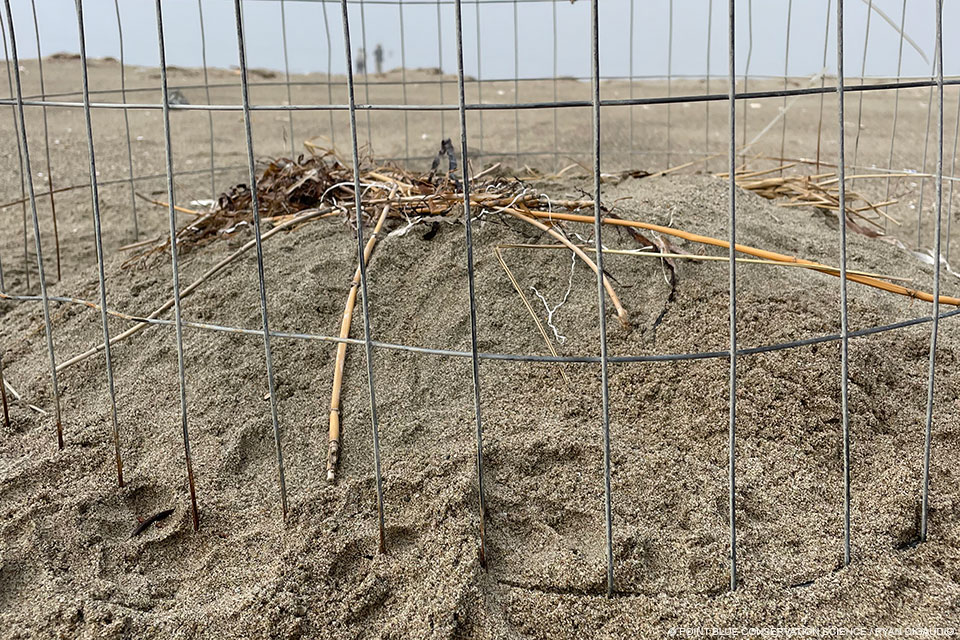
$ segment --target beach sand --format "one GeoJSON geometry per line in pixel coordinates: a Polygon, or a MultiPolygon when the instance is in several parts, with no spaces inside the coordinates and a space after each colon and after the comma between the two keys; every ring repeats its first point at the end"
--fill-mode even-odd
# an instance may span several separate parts
{"type": "MultiPolygon", "coordinates": [[[[65,449],[58,452],[41,304],[0,302],[4,375],[37,411],[15,402],[0,445],[0,635],[7,637],[601,638],[662,637],[672,626],[952,627],[960,615],[960,399],[954,319],[941,322],[934,401],[929,540],[918,546],[930,323],[850,339],[852,563],[843,568],[843,451],[838,340],[738,358],[736,466],[739,590],[729,593],[727,358],[610,364],[613,546],[616,596],[607,599],[600,365],[559,365],[483,359],[480,368],[487,566],[480,567],[475,424],[470,360],[376,348],[374,365],[381,446],[387,554],[379,555],[369,396],[363,347],[349,346],[344,385],[342,459],[335,484],[325,482],[327,423],[335,344],[279,336],[272,341],[289,512],[282,520],[262,339],[255,335],[184,329],[187,412],[201,527],[193,533],[184,462],[175,336],[172,327],[152,326],[112,350],[126,487],[117,488],[107,381],[102,354],[60,375],[65,449]],[[168,508],[173,514],[134,538],[138,521],[168,508]]],[[[427,241],[425,226],[381,240],[369,266],[371,324],[378,341],[469,352],[470,329],[463,225],[453,219],[427,241]]],[[[605,263],[632,320],[628,331],[606,305],[610,356],[726,351],[728,343],[728,266],[724,262],[678,261],[678,285],[672,301],[664,267],[657,259],[608,254],[605,263]]],[[[340,217],[275,236],[264,244],[267,300],[272,331],[336,335],[356,260],[356,238],[340,217]]],[[[797,268],[744,264],[738,267],[738,330],[741,349],[839,332],[839,279],[797,268]]],[[[547,354],[547,348],[493,253],[500,243],[552,243],[541,231],[488,214],[474,232],[479,350],[490,353],[547,354]]],[[[619,216],[727,238],[727,183],[698,167],[674,175],[606,183],[602,199],[619,216]]],[[[504,258],[545,322],[535,289],[553,306],[570,294],[554,316],[561,356],[599,353],[596,276],[564,251],[503,249],[504,258]]],[[[738,191],[738,242],[835,265],[840,261],[837,217],[809,208],[782,208],[754,194],[738,191]]],[[[108,303],[112,309],[145,316],[171,295],[169,256],[124,267],[120,246],[132,241],[129,185],[102,188],[108,303]]],[[[52,235],[43,236],[50,294],[96,300],[98,292],[88,188],[57,197],[63,272],[56,282],[52,235]]],[[[254,252],[183,300],[184,320],[259,329],[261,324],[254,252]]],[[[676,106],[673,113],[675,156],[630,154],[626,109],[610,109],[608,168],[660,169],[687,161],[682,150],[703,149],[703,106],[676,106]]],[[[892,242],[848,232],[849,267],[911,279],[909,286],[929,291],[933,267],[892,242]]],[[[89,178],[82,110],[52,107],[48,113],[56,185],[78,184],[89,178]]],[[[932,305],[849,283],[850,331],[926,316],[932,305]]],[[[53,304],[53,339],[60,362],[100,343],[100,314],[82,306],[53,304]]],[[[101,179],[123,178],[127,171],[122,111],[96,109],[94,122],[101,179]]],[[[215,114],[217,165],[237,167],[217,175],[217,191],[247,180],[239,113],[215,114]]],[[[207,113],[174,113],[174,155],[180,171],[208,167],[207,113]]],[[[163,172],[163,137],[158,111],[130,112],[137,174],[163,172]]],[[[868,97],[861,154],[885,167],[892,95],[868,97]]],[[[5,230],[0,247],[8,293],[24,291],[20,206],[1,209],[5,230]]],[[[919,166],[926,91],[902,94],[903,166],[919,166]]],[[[804,157],[814,156],[819,97],[811,97],[789,112],[787,148],[804,157]]],[[[245,230],[181,255],[183,286],[253,236],[245,230]]],[[[254,117],[258,158],[284,154],[286,115],[267,111],[254,117]]],[[[404,153],[402,115],[374,112],[372,130],[377,158],[404,153]]],[[[410,114],[411,155],[434,154],[441,137],[438,114],[410,114]]],[[[557,125],[564,139],[589,163],[589,110],[564,110],[557,125]]],[[[555,199],[592,192],[592,177],[580,170],[529,185],[555,199]]],[[[553,112],[523,112],[521,148],[552,144],[553,112]]],[[[636,109],[635,149],[662,148],[662,110],[636,109]]],[[[484,146],[510,152],[515,141],[513,113],[485,115],[484,146]]],[[[45,60],[48,92],[77,88],[76,60],[45,60]]],[[[914,246],[917,191],[898,179],[903,243],[914,246]]],[[[167,229],[166,209],[137,201],[140,238],[157,238],[167,229]]],[[[177,203],[210,197],[209,173],[177,178],[177,203]]],[[[327,114],[296,114],[296,137],[330,136],[327,114]]],[[[520,161],[505,155],[506,175],[571,164],[561,156],[520,161]]],[[[3,150],[5,202],[19,197],[15,148],[3,150]]],[[[33,174],[43,171],[42,122],[36,108],[30,116],[33,174]]],[[[93,87],[116,87],[119,65],[97,60],[91,68],[93,87]]],[[[724,150],[725,106],[711,108],[717,152],[724,150]]],[[[776,114],[779,99],[749,113],[758,131],[776,114]]],[[[130,68],[130,87],[156,85],[156,70],[130,68]]],[[[605,246],[636,248],[627,233],[605,228],[605,246]]],[[[326,87],[297,89],[296,102],[326,101],[326,87]]],[[[254,91],[257,102],[285,100],[283,84],[254,91]]],[[[137,185],[149,197],[166,199],[164,179],[137,185]]],[[[685,252],[725,255],[724,250],[673,240],[685,252]]],[[[345,116],[337,114],[336,145],[347,154],[345,116]]],[[[532,97],[552,98],[552,83],[526,85],[532,97]]],[[[174,70],[172,83],[197,83],[198,71],[174,70]]],[[[565,95],[588,94],[588,84],[564,81],[565,95]]],[[[943,271],[943,292],[956,296],[960,282],[943,271]]],[[[456,111],[445,116],[444,134],[456,137],[456,111]]],[[[431,89],[410,87],[417,100],[436,101],[431,89]]],[[[236,89],[218,89],[213,100],[236,101],[236,89]]],[[[40,196],[40,215],[49,234],[49,202],[40,196]]],[[[25,61],[25,83],[35,82],[35,61],[25,61]]],[[[237,82],[229,71],[215,71],[211,81],[237,82]]],[[[588,242],[593,226],[569,224],[588,242]]],[[[205,99],[202,90],[183,89],[193,103],[205,99]]],[[[363,336],[359,311],[350,335],[363,336]]],[[[156,101],[155,90],[127,101],[156,101]]],[[[111,318],[114,334],[131,325],[111,318]]],[[[12,140],[10,117],[0,127],[12,140]]],[[[610,82],[604,92],[629,90],[610,82]]]]}

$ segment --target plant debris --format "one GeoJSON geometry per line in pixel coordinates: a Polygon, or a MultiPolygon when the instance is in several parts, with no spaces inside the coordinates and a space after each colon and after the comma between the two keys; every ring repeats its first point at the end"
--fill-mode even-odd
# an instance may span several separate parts
{"type": "MultiPolygon", "coordinates": [[[[812,207],[836,213],[840,210],[838,174],[832,172],[813,175],[782,175],[775,177],[760,177],[792,168],[797,163],[789,163],[775,168],[759,171],[740,170],[735,173],[737,186],[771,200],[778,200],[777,205],[784,207],[812,207]]],[[[847,227],[856,232],[869,237],[885,236],[886,223],[891,222],[899,226],[901,223],[884,211],[887,206],[897,203],[895,199],[877,203],[871,202],[863,195],[849,188],[845,190],[844,208],[847,227]]],[[[846,180],[850,182],[856,179],[874,176],[847,176],[846,180]]],[[[714,174],[721,178],[729,178],[729,173],[714,174]]]]}

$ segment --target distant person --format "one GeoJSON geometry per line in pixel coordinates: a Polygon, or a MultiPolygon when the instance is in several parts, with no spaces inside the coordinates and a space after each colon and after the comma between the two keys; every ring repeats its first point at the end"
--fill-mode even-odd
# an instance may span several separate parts
{"type": "Polygon", "coordinates": [[[357,50],[355,63],[356,73],[366,73],[366,55],[364,47],[357,50]]]}
{"type": "Polygon", "coordinates": [[[384,54],[383,49],[380,43],[378,43],[374,51],[374,56],[376,72],[379,75],[383,73],[383,66],[384,54]]]}

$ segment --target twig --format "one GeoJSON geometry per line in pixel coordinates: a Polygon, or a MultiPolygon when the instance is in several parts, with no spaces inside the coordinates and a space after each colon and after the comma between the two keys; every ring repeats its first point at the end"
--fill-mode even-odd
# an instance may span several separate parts
{"type": "MultiPolygon", "coordinates": [[[[169,203],[153,199],[150,198],[136,191],[135,195],[145,201],[158,207],[169,208],[169,203]]],[[[173,207],[176,211],[198,217],[202,217],[208,214],[195,210],[176,205],[175,204],[173,207]]]]}
{"type": "Polygon", "coordinates": [[[2,383],[6,390],[10,392],[16,402],[22,403],[30,409],[42,415],[47,415],[46,411],[32,404],[25,402],[20,394],[5,378],[2,383]]]}
{"type": "Polygon", "coordinates": [[[165,519],[174,513],[174,509],[166,509],[155,514],[143,520],[133,532],[130,537],[133,538],[140,535],[152,525],[165,519]]]}
{"type": "MultiPolygon", "coordinates": [[[[333,482],[339,458],[340,438],[341,431],[340,408],[341,393],[346,353],[347,343],[338,343],[330,405],[329,422],[329,433],[327,467],[327,482],[333,482]]],[[[341,339],[348,338],[359,287],[361,280],[361,270],[359,264],[353,276],[342,319],[339,336],[341,339]]],[[[385,205],[378,219],[373,232],[366,243],[362,257],[364,265],[368,264],[379,235],[390,210],[390,205],[385,205]]]]}
{"type": "MultiPolygon", "coordinates": [[[[205,272],[195,281],[181,291],[181,300],[189,295],[194,291],[204,282],[223,269],[256,245],[256,240],[250,240],[229,256],[220,261],[205,272]]],[[[287,221],[262,234],[261,241],[265,240],[285,229],[298,224],[323,217],[336,212],[331,208],[302,212],[299,217],[287,221]]],[[[56,369],[58,373],[97,354],[104,349],[105,344],[100,344],[74,357],[59,364],[56,369]]],[[[111,346],[137,333],[150,323],[140,323],[111,338],[110,342],[111,346]]],[[[175,302],[174,298],[170,298],[147,317],[148,320],[155,319],[174,306],[175,302]]]]}
{"type": "MultiPolygon", "coordinates": [[[[507,265],[503,257],[501,249],[508,245],[499,245],[495,247],[494,252],[501,266],[504,270],[513,287],[520,297],[529,314],[533,319],[550,353],[555,357],[560,357],[549,338],[540,320],[523,291],[514,275],[507,265]]],[[[571,383],[562,364],[559,367],[562,378],[569,387],[571,383]]]]}
{"type": "MultiPolygon", "coordinates": [[[[736,176],[737,179],[743,179],[752,178],[788,169],[796,166],[797,162],[791,162],[771,169],[761,170],[743,173],[738,173],[736,176]]],[[[719,178],[729,178],[729,172],[720,172],[713,175],[719,178]]]]}
{"type": "Polygon", "coordinates": [[[119,247],[117,251],[123,252],[140,248],[160,242],[162,240],[162,236],[157,236],[157,237],[136,242],[126,245],[119,247]]]}
{"type": "Polygon", "coordinates": [[[499,162],[476,174],[471,178],[471,182],[475,181],[490,174],[494,172],[501,167],[501,163],[499,162]]]}
{"type": "MultiPolygon", "coordinates": [[[[524,213],[508,207],[497,207],[492,211],[505,213],[540,229],[551,235],[580,257],[595,273],[600,273],[597,265],[580,248],[554,229],[525,214],[543,218],[551,218],[560,219],[557,214],[552,213],[528,211],[524,213]]],[[[616,309],[618,317],[622,325],[626,328],[630,328],[629,314],[622,304],[620,300],[605,274],[603,274],[602,279],[603,285],[616,309]]],[[[585,216],[574,216],[578,218],[588,218],[585,216]]]]}
{"type": "Polygon", "coordinates": [[[6,393],[6,387],[3,374],[2,356],[0,358],[0,397],[2,397],[2,403],[5,427],[9,429],[10,425],[9,408],[6,393]]]}

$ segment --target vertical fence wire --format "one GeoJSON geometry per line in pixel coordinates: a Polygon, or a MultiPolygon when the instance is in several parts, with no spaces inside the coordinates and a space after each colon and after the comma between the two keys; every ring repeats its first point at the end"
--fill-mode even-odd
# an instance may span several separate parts
{"type": "MultiPolygon", "coordinates": [[[[928,93],[927,110],[922,159],[921,168],[921,172],[917,210],[917,249],[922,251],[922,225],[926,178],[928,162],[928,157],[930,130],[932,118],[934,95],[934,86],[930,86],[928,93]]],[[[941,44],[937,41],[935,48],[933,68],[931,71],[931,78],[936,74],[936,61],[939,57],[940,53],[937,48],[941,44]]]]}
{"type": "MultiPolygon", "coordinates": [[[[748,86],[753,50],[753,0],[747,0],[748,17],[748,45],[745,63],[743,82],[743,90],[746,94],[749,90],[748,86]]],[[[746,104],[742,110],[742,146],[745,150],[747,143],[747,121],[749,109],[746,104]]],[[[746,161],[745,156],[741,154],[741,164],[745,164],[746,161]]]]}
{"type": "MultiPolygon", "coordinates": [[[[669,0],[668,13],[668,38],[667,61],[667,96],[672,98],[673,58],[674,14],[674,4],[673,0],[669,0]]],[[[672,106],[669,102],[666,107],[666,111],[667,129],[666,134],[667,154],[665,170],[671,167],[672,141],[672,128],[671,124],[672,106]]]]}
{"type": "Polygon", "coordinates": [[[20,67],[16,41],[16,30],[13,19],[10,0],[4,0],[10,39],[10,56],[8,60],[12,63],[15,93],[16,113],[19,129],[19,141],[21,145],[23,163],[22,167],[26,182],[32,216],[37,264],[43,310],[45,336],[50,368],[55,408],[55,415],[58,445],[61,451],[64,447],[60,393],[56,367],[56,360],[52,335],[51,319],[43,259],[38,211],[32,173],[27,132],[25,120],[20,67]]]}
{"type": "Polygon", "coordinates": [[[612,597],[614,589],[611,478],[611,443],[609,409],[608,368],[606,319],[606,302],[605,298],[602,236],[601,171],[600,84],[599,37],[599,0],[591,0],[592,109],[593,131],[594,225],[594,242],[596,254],[601,363],[602,421],[603,453],[605,533],[607,581],[607,596],[612,597]]]}
{"type": "Polygon", "coordinates": [[[174,320],[176,335],[181,428],[184,445],[185,462],[191,503],[192,521],[194,531],[199,530],[199,521],[194,474],[188,427],[186,385],[183,339],[183,323],[182,319],[177,241],[177,222],[175,205],[174,178],[167,71],[161,0],[156,0],[156,14],[162,96],[165,155],[172,278],[174,305],[174,320]]]}
{"type": "MultiPolygon", "coordinates": [[[[864,86],[865,80],[867,59],[870,34],[871,19],[873,12],[873,0],[868,0],[862,59],[860,73],[860,86],[864,86]]],[[[859,146],[862,127],[863,106],[864,96],[865,92],[861,91],[858,97],[857,128],[855,135],[855,142],[853,160],[853,167],[857,168],[859,159],[859,146]]],[[[851,180],[851,188],[855,182],[851,180]]]]}
{"type": "MultiPolygon", "coordinates": [[[[139,226],[136,202],[135,178],[128,110],[122,109],[124,121],[124,126],[127,155],[127,164],[130,192],[131,220],[134,243],[139,239],[139,226]]],[[[121,99],[123,103],[127,104],[125,52],[122,23],[119,0],[114,0],[114,6],[116,18],[119,47],[120,77],[121,85],[121,99]]],[[[203,83],[208,86],[206,76],[203,83]]]]}
{"type": "MultiPolygon", "coordinates": [[[[477,79],[478,103],[483,105],[483,87],[482,64],[482,49],[481,18],[481,2],[475,2],[474,7],[476,20],[475,24],[476,36],[477,79]]],[[[478,144],[479,154],[481,158],[484,156],[484,110],[478,110],[478,122],[479,140],[478,144]]]]}
{"type": "Polygon", "coordinates": [[[76,0],[76,14],[78,26],[79,46],[81,61],[82,94],[84,106],[85,129],[87,138],[92,210],[98,273],[99,295],[101,323],[104,340],[104,351],[110,403],[112,432],[115,452],[115,462],[119,487],[124,487],[122,458],[121,454],[114,375],[108,318],[100,208],[95,149],[90,104],[88,70],[83,15],[82,0],[76,0]]]}
{"type": "MultiPolygon", "coordinates": [[[[894,90],[894,108],[887,170],[892,172],[900,102],[900,90],[899,87],[894,90]]],[[[897,66],[897,81],[900,82],[902,71],[903,52],[905,37],[905,24],[907,5],[907,0],[903,0],[901,12],[901,17],[899,33],[898,59],[897,66]]],[[[884,201],[889,201],[891,177],[887,177],[885,187],[885,192],[884,201]]],[[[885,233],[888,229],[888,222],[885,217],[884,228],[885,233]]]]}
{"type": "MultiPolygon", "coordinates": [[[[629,85],[629,97],[632,101],[635,96],[634,54],[635,30],[635,0],[630,0],[629,9],[629,17],[628,36],[629,40],[628,49],[629,60],[628,65],[629,85]]],[[[628,108],[629,118],[629,161],[632,165],[634,161],[635,146],[634,142],[634,127],[635,105],[631,104],[628,108]]],[[[553,38],[556,42],[556,31],[553,38]]],[[[554,75],[556,75],[556,59],[554,75]]],[[[554,1],[554,8],[556,4],[554,1]]]]}
{"type": "MultiPolygon", "coordinates": [[[[58,281],[62,278],[61,251],[54,192],[55,192],[52,175],[47,106],[45,105],[41,107],[44,138],[44,150],[46,165],[46,174],[52,220],[58,281]]],[[[31,0],[31,5],[37,48],[37,61],[41,100],[46,101],[45,83],[39,24],[35,0],[31,0]]]]}
{"type": "Polygon", "coordinates": [[[935,184],[936,192],[936,208],[933,292],[933,308],[929,362],[923,465],[923,478],[920,540],[925,542],[928,534],[930,466],[935,374],[935,360],[938,334],[939,312],[941,229],[942,208],[943,152],[944,135],[943,128],[943,99],[944,95],[943,80],[942,24],[942,0],[936,0],[936,52],[935,57],[937,92],[937,159],[935,184]]]}
{"type": "MultiPolygon", "coordinates": [[[[2,373],[2,363],[0,363],[0,394],[3,398],[4,416],[6,425],[9,426],[9,422],[7,408],[5,390],[3,386],[2,373]]],[[[3,266],[2,257],[0,257],[0,292],[6,293],[6,286],[3,266]]],[[[0,19],[0,30],[4,29],[3,21],[0,19]]],[[[2,360],[2,353],[0,353],[0,360],[2,360]]]]}
{"type": "MultiPolygon", "coordinates": [[[[365,4],[364,0],[359,0],[359,4],[361,23],[361,49],[363,66],[362,72],[364,87],[365,104],[370,104],[369,60],[367,59],[368,49],[367,45],[365,11],[365,4]]],[[[373,148],[372,137],[371,111],[367,108],[366,113],[367,141],[368,151],[372,153],[373,148]]],[[[353,73],[351,69],[348,73],[353,73]]]]}
{"type": "MultiPolygon", "coordinates": [[[[327,47],[327,69],[326,78],[328,101],[329,106],[333,104],[333,91],[332,58],[333,52],[331,35],[327,10],[327,2],[320,2],[321,6],[327,47]]],[[[336,146],[334,112],[332,109],[328,111],[331,147],[335,150],[336,146]]]]}
{"type": "Polygon", "coordinates": [[[849,345],[847,270],[845,152],[843,31],[843,0],[837,0],[837,88],[838,110],[838,164],[837,168],[838,188],[838,210],[840,237],[841,349],[841,394],[843,458],[844,494],[843,516],[844,524],[843,542],[844,554],[843,566],[848,566],[851,560],[851,524],[850,437],[848,395],[849,345]]]}
{"type": "MultiPolygon", "coordinates": [[[[711,85],[711,54],[713,23],[713,0],[708,0],[707,34],[706,35],[706,58],[705,89],[706,95],[710,95],[711,85]]],[[[704,164],[705,172],[709,174],[710,158],[710,140],[711,134],[710,111],[711,101],[705,101],[705,140],[704,153],[706,157],[704,164]]]]}
{"type": "MultiPolygon", "coordinates": [[[[442,8],[441,0],[437,0],[436,5],[437,31],[437,43],[438,65],[440,83],[439,84],[439,100],[440,104],[445,104],[444,90],[445,84],[443,57],[442,8]]],[[[441,140],[446,139],[445,128],[445,114],[441,111],[439,115],[441,131],[441,140]]]]}
{"type": "MultiPolygon", "coordinates": [[[[553,46],[553,63],[552,76],[553,98],[554,102],[559,102],[558,75],[558,23],[557,0],[551,3],[552,8],[553,46]]],[[[555,172],[560,170],[559,161],[559,109],[553,109],[553,145],[554,167],[555,172]]],[[[630,137],[631,141],[631,152],[633,148],[633,130],[632,107],[631,108],[630,137]]],[[[631,40],[630,44],[632,52],[633,40],[632,34],[633,24],[632,14],[633,10],[633,0],[631,0],[631,40]]],[[[633,96],[633,83],[631,79],[631,99],[633,96]]],[[[632,54],[631,52],[631,71],[632,69],[632,54]]]]}
{"type": "MultiPolygon", "coordinates": [[[[206,37],[203,10],[203,0],[198,0],[198,12],[200,32],[201,60],[206,102],[208,105],[212,103],[211,99],[207,57],[206,37]]],[[[215,202],[217,198],[215,171],[215,141],[213,117],[213,110],[207,112],[208,120],[209,153],[210,171],[210,197],[215,202]]],[[[126,116],[126,110],[124,112],[126,116]]]]}
{"type": "MultiPolygon", "coordinates": [[[[793,0],[788,0],[786,29],[785,40],[784,73],[783,83],[784,91],[788,91],[789,73],[790,46],[793,0]]],[[[784,96],[781,110],[781,140],[780,147],[779,162],[783,165],[785,154],[785,140],[787,128],[787,112],[788,104],[787,97],[784,96]]],[[[782,168],[779,175],[783,175],[782,168]]]]}
{"type": "MultiPolygon", "coordinates": [[[[26,192],[24,163],[20,139],[20,131],[17,125],[17,109],[15,105],[11,105],[11,114],[16,137],[18,160],[18,168],[20,180],[23,248],[23,263],[25,283],[25,290],[28,294],[31,290],[30,283],[30,270],[28,253],[27,198],[26,192]]],[[[14,98],[14,92],[10,61],[11,59],[8,48],[6,29],[0,20],[0,31],[2,35],[4,51],[4,58],[7,62],[6,69],[10,97],[14,98]]],[[[2,290],[6,291],[5,285],[2,290]]]]}
{"type": "MultiPolygon", "coordinates": [[[[832,5],[832,0],[828,0],[826,13],[825,24],[823,48],[823,55],[820,75],[821,75],[820,89],[823,90],[826,84],[826,76],[827,70],[830,20],[832,5]]],[[[820,173],[821,155],[822,131],[824,112],[824,103],[826,92],[821,90],[819,102],[819,113],[817,134],[816,155],[816,172],[820,173]]]]}
{"type": "Polygon", "coordinates": [[[486,566],[485,523],[486,509],[483,466],[483,428],[481,408],[477,318],[476,305],[470,192],[465,101],[465,91],[462,36],[461,0],[456,0],[455,7],[456,36],[458,73],[458,105],[460,125],[461,167],[463,186],[465,236],[471,335],[471,354],[476,441],[476,468],[478,481],[479,511],[479,557],[481,566],[486,566]]]}
{"type": "MultiPolygon", "coordinates": [[[[398,4],[399,22],[398,26],[400,38],[401,64],[401,84],[402,100],[404,105],[408,104],[407,84],[405,34],[403,0],[398,0],[398,4]]],[[[409,111],[404,108],[403,113],[404,149],[404,156],[406,163],[410,160],[409,135],[409,111]]]]}
{"type": "MultiPolygon", "coordinates": [[[[287,36],[287,27],[285,5],[285,0],[279,0],[279,5],[281,21],[281,35],[282,51],[284,67],[284,79],[286,87],[287,105],[293,105],[291,84],[287,36]]],[[[295,159],[297,155],[297,147],[294,129],[293,110],[287,111],[288,119],[288,124],[290,135],[291,158],[295,159]]],[[[256,197],[254,190],[254,200],[256,197]]]]}
{"type": "MultiPolygon", "coordinates": [[[[950,180],[950,188],[947,200],[948,205],[946,219],[947,223],[946,230],[946,243],[945,260],[949,265],[951,249],[951,237],[953,193],[955,180],[950,180]]],[[[951,164],[950,177],[956,177],[956,165],[958,146],[958,142],[960,142],[960,94],[958,94],[957,105],[957,110],[955,122],[954,141],[951,164]]]]}
{"type": "Polygon", "coordinates": [[[264,345],[264,354],[270,403],[271,417],[274,439],[283,519],[286,520],[288,511],[281,437],[279,424],[274,372],[266,295],[259,201],[257,190],[255,161],[253,145],[246,53],[241,0],[235,0],[235,9],[241,84],[241,94],[244,122],[244,129],[251,197],[251,207],[256,248],[259,297],[264,345]]]}
{"type": "MultiPolygon", "coordinates": [[[[518,0],[513,0],[513,25],[514,63],[514,75],[513,79],[514,89],[514,105],[519,104],[519,29],[518,0]]],[[[515,108],[514,111],[516,161],[519,166],[520,160],[520,136],[519,109],[515,108]]]]}
{"type": "Polygon", "coordinates": [[[736,590],[738,582],[736,512],[736,415],[737,357],[736,292],[736,109],[736,0],[729,0],[728,45],[729,136],[728,143],[728,177],[729,207],[728,214],[729,248],[728,252],[729,274],[729,396],[728,432],[728,490],[730,561],[730,591],[736,590]]]}
{"type": "Polygon", "coordinates": [[[354,178],[355,208],[358,248],[358,261],[361,279],[361,304],[364,327],[364,340],[371,414],[371,423],[379,533],[379,553],[386,553],[384,518],[384,510],[380,455],[379,430],[375,389],[374,368],[367,282],[367,270],[364,258],[363,212],[361,196],[360,167],[357,134],[354,76],[352,63],[350,29],[347,0],[341,0],[343,34],[346,60],[348,101],[351,136],[351,146],[354,178]]]}

